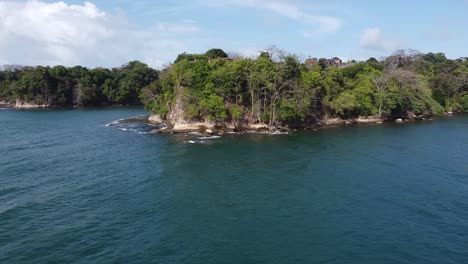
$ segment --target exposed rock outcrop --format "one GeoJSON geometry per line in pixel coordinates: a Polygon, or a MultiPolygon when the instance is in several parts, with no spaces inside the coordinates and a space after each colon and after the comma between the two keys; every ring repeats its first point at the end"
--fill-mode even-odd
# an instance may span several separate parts
{"type": "Polygon", "coordinates": [[[362,124],[379,124],[384,122],[385,120],[380,118],[376,118],[371,116],[369,117],[361,117],[349,119],[333,118],[325,118],[321,123],[321,125],[329,126],[340,125],[362,124]]]}
{"type": "Polygon", "coordinates": [[[321,58],[319,59],[315,58],[311,58],[307,59],[304,63],[308,69],[312,68],[318,65],[320,65],[324,67],[339,67],[343,66],[343,62],[340,58],[336,57],[335,57],[331,59],[321,58]]]}
{"type": "Polygon", "coordinates": [[[176,101],[171,108],[171,110],[168,117],[168,122],[169,122],[173,125],[184,124],[188,124],[187,120],[185,118],[185,111],[183,105],[182,96],[182,92],[184,88],[182,86],[178,85],[176,89],[176,101]]]}
{"type": "Polygon", "coordinates": [[[179,133],[184,132],[199,131],[203,132],[207,130],[208,129],[214,129],[215,125],[211,123],[207,122],[185,122],[183,123],[178,123],[172,124],[172,126],[170,129],[171,132],[175,132],[179,133]]]}
{"type": "Polygon", "coordinates": [[[203,132],[209,129],[213,129],[215,126],[215,124],[207,121],[203,122],[193,121],[187,120],[185,117],[185,112],[182,98],[182,94],[184,87],[179,85],[176,89],[176,97],[175,102],[171,108],[170,114],[169,112],[166,122],[168,126],[168,131],[177,133],[184,132],[199,131],[203,132]]]}
{"type": "Polygon", "coordinates": [[[352,123],[359,124],[370,124],[375,123],[377,124],[382,123],[386,120],[380,118],[368,117],[358,117],[360,118],[352,119],[352,123]]]}
{"type": "Polygon", "coordinates": [[[52,106],[45,104],[37,104],[29,102],[24,101],[19,99],[16,99],[15,108],[27,109],[40,108],[48,108],[52,106]]]}
{"type": "Polygon", "coordinates": [[[9,107],[7,108],[12,107],[13,107],[13,105],[7,101],[3,100],[0,100],[0,107],[4,108],[5,107],[9,107]]]}
{"type": "Polygon", "coordinates": [[[151,123],[159,124],[164,122],[160,115],[156,114],[152,114],[154,115],[150,115],[148,118],[148,121],[151,123]]]}
{"type": "Polygon", "coordinates": [[[248,125],[249,130],[250,129],[257,130],[269,130],[269,126],[268,125],[263,123],[258,123],[260,124],[252,124],[248,125]]]}

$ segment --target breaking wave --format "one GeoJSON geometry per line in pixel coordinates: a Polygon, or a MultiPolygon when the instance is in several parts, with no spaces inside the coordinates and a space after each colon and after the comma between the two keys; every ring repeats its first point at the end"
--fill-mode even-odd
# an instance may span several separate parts
{"type": "Polygon", "coordinates": [[[127,132],[131,132],[136,133],[142,135],[151,134],[155,133],[155,129],[163,128],[148,123],[147,120],[147,116],[145,115],[139,115],[141,116],[137,116],[128,118],[124,118],[112,121],[104,126],[109,127],[115,128],[121,131],[127,132]]]}

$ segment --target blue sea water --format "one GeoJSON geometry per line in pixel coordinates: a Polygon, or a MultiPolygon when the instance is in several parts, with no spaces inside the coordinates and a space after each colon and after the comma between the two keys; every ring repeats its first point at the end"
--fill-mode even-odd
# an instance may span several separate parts
{"type": "Polygon", "coordinates": [[[108,108],[102,109],[22,111],[0,109],[0,263],[311,263],[468,263],[468,116],[459,116],[401,125],[389,124],[328,129],[284,135],[225,135],[219,138],[204,138],[198,135],[173,135],[151,134],[151,127],[139,122],[123,123],[111,122],[120,119],[148,114],[140,108],[108,108]]]}

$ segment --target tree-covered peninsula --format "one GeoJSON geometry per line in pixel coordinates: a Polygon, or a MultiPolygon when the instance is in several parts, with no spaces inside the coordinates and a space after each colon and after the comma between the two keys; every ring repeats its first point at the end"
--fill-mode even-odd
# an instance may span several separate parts
{"type": "Polygon", "coordinates": [[[262,53],[256,58],[228,57],[224,52],[211,50],[205,54],[181,54],[171,66],[161,71],[158,80],[143,89],[141,97],[147,108],[156,115],[156,120],[160,119],[173,126],[174,130],[194,129],[198,126],[214,127],[219,126],[256,128],[260,127],[275,128],[295,127],[302,128],[312,125],[351,122],[379,122],[384,120],[422,118],[429,116],[453,112],[468,112],[468,58],[453,60],[447,59],[443,53],[424,54],[411,50],[399,51],[388,57],[379,61],[374,58],[361,62],[342,63],[340,59],[317,59],[311,58],[301,61],[297,56],[274,49],[262,53]]]}
{"type": "Polygon", "coordinates": [[[265,127],[269,128],[304,127],[323,123],[363,121],[371,120],[375,121],[420,118],[447,113],[468,112],[468,58],[447,59],[443,53],[431,53],[425,54],[411,50],[399,51],[384,59],[371,58],[366,61],[354,61],[343,63],[339,58],[327,59],[310,58],[303,60],[292,54],[273,48],[263,52],[257,58],[246,58],[238,56],[228,56],[222,49],[213,49],[203,54],[180,54],[174,62],[163,70],[157,71],[140,62],[131,62],[121,67],[110,70],[101,68],[91,69],[80,67],[66,68],[62,66],[48,67],[28,67],[0,72],[0,100],[11,103],[52,106],[125,105],[143,103],[154,115],[153,120],[167,123],[174,130],[194,129],[200,127],[265,127]]]}

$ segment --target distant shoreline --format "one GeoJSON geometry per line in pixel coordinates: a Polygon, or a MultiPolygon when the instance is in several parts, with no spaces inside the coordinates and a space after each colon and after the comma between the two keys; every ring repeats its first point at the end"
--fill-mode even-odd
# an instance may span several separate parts
{"type": "Polygon", "coordinates": [[[73,105],[57,105],[53,106],[49,105],[39,105],[31,103],[17,104],[11,103],[4,101],[0,101],[0,108],[4,108],[20,110],[30,110],[53,109],[74,109],[95,108],[118,107],[145,107],[141,104],[134,104],[130,105],[118,104],[112,104],[90,105],[83,106],[73,105]]]}

